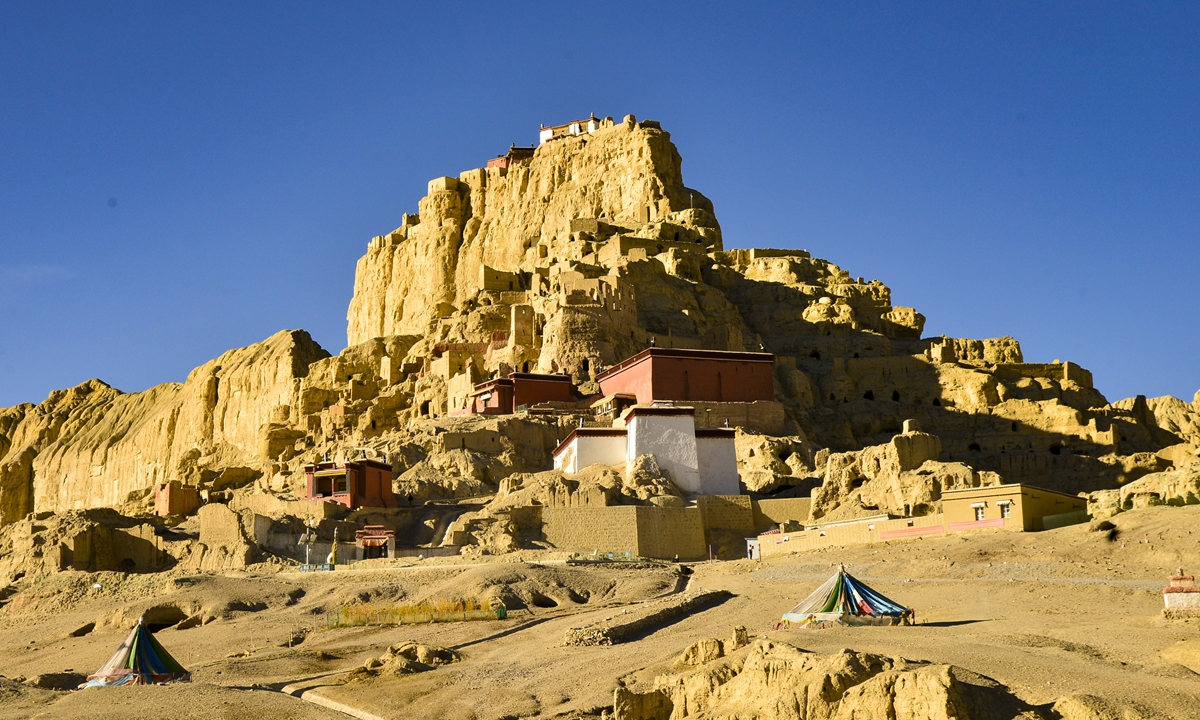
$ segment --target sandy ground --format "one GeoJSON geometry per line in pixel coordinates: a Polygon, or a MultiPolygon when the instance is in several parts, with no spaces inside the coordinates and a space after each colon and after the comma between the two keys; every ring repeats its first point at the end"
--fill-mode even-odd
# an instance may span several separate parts
{"type": "Polygon", "coordinates": [[[217,618],[204,626],[162,629],[156,636],[193,674],[193,683],[170,686],[57,692],[0,680],[0,718],[55,717],[236,718],[265,714],[280,718],[344,718],[348,716],[298,698],[305,690],[379,717],[476,718],[596,716],[610,704],[617,683],[640,683],[670,670],[680,651],[701,637],[730,637],[733,625],[822,654],[846,648],[960,666],[997,680],[1026,702],[1043,707],[1063,695],[1082,692],[1129,704],[1163,717],[1200,717],[1200,622],[1163,620],[1161,588],[1176,567],[1200,570],[1200,507],[1147,509],[1118,515],[1115,541],[1082,525],[1043,533],[990,532],[816,552],[758,563],[745,561],[693,565],[690,572],[670,565],[576,567],[549,558],[538,564],[507,558],[483,565],[457,564],[302,575],[267,570],[218,576],[67,574],[45,579],[0,610],[0,676],[21,679],[52,672],[91,673],[108,658],[141,612],[156,605],[217,618]],[[779,617],[830,575],[839,563],[884,594],[918,610],[914,627],[773,631],[779,617]],[[385,601],[457,597],[503,597],[511,610],[509,620],[379,628],[328,628],[328,613],[353,599],[385,601]],[[728,589],[734,597],[625,643],[607,647],[563,646],[565,630],[631,608],[637,602],[686,587],[693,589],[728,589]],[[382,654],[388,646],[408,639],[458,649],[463,660],[429,672],[346,681],[340,674],[382,654]],[[97,626],[82,637],[70,636],[89,622],[97,626]]]}

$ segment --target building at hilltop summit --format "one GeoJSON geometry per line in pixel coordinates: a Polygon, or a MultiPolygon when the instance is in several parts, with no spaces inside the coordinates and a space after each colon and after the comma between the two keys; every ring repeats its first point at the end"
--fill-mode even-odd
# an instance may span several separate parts
{"type": "Polygon", "coordinates": [[[694,408],[661,404],[637,405],[629,409],[623,418],[624,427],[575,429],[553,452],[554,468],[572,474],[594,464],[612,465],[625,464],[627,473],[631,472],[637,459],[644,455],[653,456],[661,468],[669,472],[676,486],[685,493],[705,495],[736,495],[741,494],[735,448],[735,430],[731,428],[695,428],[694,408]]]}
{"type": "Polygon", "coordinates": [[[548,141],[564,137],[573,137],[581,135],[594,133],[598,128],[611,126],[615,123],[611,117],[600,120],[592,113],[587,119],[572,121],[561,125],[553,126],[541,125],[539,131],[539,145],[544,144],[548,141]]]}
{"type": "Polygon", "coordinates": [[[392,487],[392,465],[374,459],[361,459],[340,464],[329,461],[306,465],[304,469],[306,476],[306,499],[316,499],[340,503],[352,510],[361,507],[376,507],[393,508],[398,506],[392,487]]]}

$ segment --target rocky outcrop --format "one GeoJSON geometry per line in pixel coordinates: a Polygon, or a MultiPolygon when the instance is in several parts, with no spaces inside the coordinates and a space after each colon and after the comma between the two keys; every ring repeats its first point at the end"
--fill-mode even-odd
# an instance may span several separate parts
{"type": "Polygon", "coordinates": [[[1035,719],[1042,717],[1036,709],[1023,703],[996,682],[953,666],[930,664],[847,650],[827,657],[805,652],[786,644],[760,640],[742,652],[692,670],[657,677],[648,689],[619,687],[614,691],[614,717],[618,720],[682,720],[686,718],[759,718],[763,720],[849,720],[853,718],[893,718],[897,720],[965,720],[995,717],[1035,719]]]}
{"type": "Polygon", "coordinates": [[[192,371],[184,383],[167,383],[139,393],[123,393],[95,379],[68,390],[54,391],[42,404],[7,411],[0,421],[7,452],[0,456],[0,526],[14,521],[33,511],[55,511],[120,505],[134,496],[144,496],[155,483],[176,480],[205,486],[224,476],[227,484],[251,480],[261,473],[264,462],[263,441],[273,419],[293,405],[311,363],[328,355],[303,331],[283,331],[261,343],[228,352],[192,371]],[[231,473],[230,468],[245,468],[249,471],[231,473]]]}
{"type": "MultiPolygon", "coordinates": [[[[1172,396],[1166,396],[1146,399],[1144,395],[1115,402],[1114,407],[1129,411],[1137,415],[1143,422],[1159,431],[1159,441],[1169,445],[1172,441],[1200,445],[1200,402],[1188,403],[1172,396]]],[[[1196,398],[1200,401],[1200,390],[1196,398]]]]}
{"type": "Polygon", "coordinates": [[[720,250],[720,232],[709,201],[698,192],[682,186],[681,157],[666,132],[651,124],[639,124],[631,117],[620,123],[609,122],[588,137],[562,139],[539,147],[531,160],[508,169],[495,168],[466,171],[457,178],[439,178],[429,182],[428,194],[419,202],[419,215],[405,217],[399,229],[375,239],[357,267],[355,293],[348,314],[348,343],[353,345],[379,336],[427,333],[450,308],[464,309],[481,291],[516,292],[531,290],[530,274],[543,258],[561,258],[579,261],[595,253],[595,243],[622,230],[657,240],[700,243],[707,249],[720,250]]]}
{"type": "Polygon", "coordinates": [[[1176,469],[1149,474],[1119,489],[1119,508],[1124,510],[1157,505],[1189,505],[1200,504],[1200,459],[1182,465],[1176,469]]]}
{"type": "Polygon", "coordinates": [[[12,578],[25,577],[30,579],[67,570],[90,572],[112,571],[143,572],[165,569],[190,552],[191,540],[140,519],[124,516],[111,509],[100,508],[89,510],[34,514],[0,528],[0,585],[12,578]]]}
{"type": "Polygon", "coordinates": [[[824,476],[821,486],[814,492],[811,513],[812,519],[837,520],[885,512],[901,516],[924,515],[940,511],[941,491],[1001,484],[1001,477],[995,473],[977,471],[965,464],[941,462],[942,446],[939,437],[926,433],[913,431],[897,435],[887,443],[855,452],[824,454],[824,476]]]}

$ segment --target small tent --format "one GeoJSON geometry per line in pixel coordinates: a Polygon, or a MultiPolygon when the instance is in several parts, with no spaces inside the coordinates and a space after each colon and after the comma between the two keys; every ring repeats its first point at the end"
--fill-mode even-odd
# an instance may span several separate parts
{"type": "Polygon", "coordinates": [[[89,677],[82,687],[100,687],[136,684],[155,684],[190,680],[190,673],[179,664],[162,646],[145,626],[144,618],[140,618],[137,624],[110,659],[97,671],[89,677]]]}
{"type": "Polygon", "coordinates": [[[836,573],[788,613],[784,614],[780,626],[823,627],[827,624],[856,625],[889,625],[910,624],[914,615],[913,610],[904,607],[881,595],[846,572],[844,566],[840,566],[836,573]]]}

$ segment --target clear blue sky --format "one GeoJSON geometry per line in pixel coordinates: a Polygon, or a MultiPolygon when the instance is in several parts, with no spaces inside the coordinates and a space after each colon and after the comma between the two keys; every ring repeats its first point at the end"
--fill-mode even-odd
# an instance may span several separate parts
{"type": "Polygon", "coordinates": [[[342,349],[355,263],[371,236],[394,229],[402,212],[413,212],[429,178],[478,167],[513,143],[534,143],[538,125],[595,114],[660,119],[684,156],[685,181],[714,199],[728,247],[799,247],[892,287],[894,303],[915,306],[928,316],[927,333],[969,337],[1016,336],[1030,361],[1070,359],[1090,369],[1110,401],[1136,393],[1190,397],[1200,386],[1200,242],[1200,11],[1195,3],[1036,3],[857,4],[559,3],[513,5],[448,3],[7,3],[0,5],[0,406],[44,399],[49,391],[98,377],[127,392],[185,378],[190,369],[230,348],[256,342],[283,328],[305,328],[332,353],[342,349]]]}

